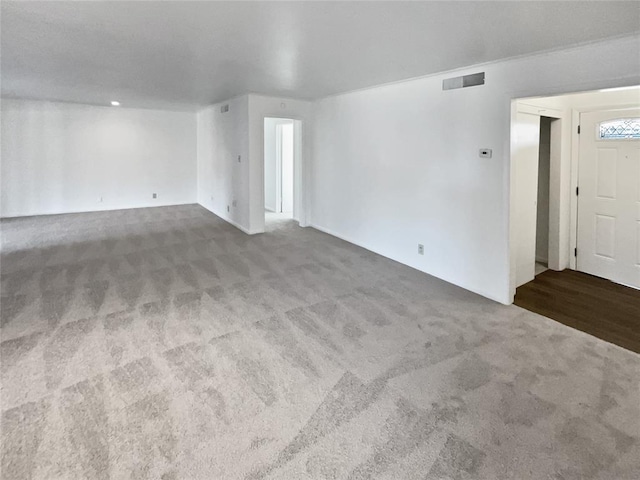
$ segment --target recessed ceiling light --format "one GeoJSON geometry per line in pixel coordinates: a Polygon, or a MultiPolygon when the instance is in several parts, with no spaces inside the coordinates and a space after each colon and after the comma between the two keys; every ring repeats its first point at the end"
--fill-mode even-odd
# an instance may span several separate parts
{"type": "Polygon", "coordinates": [[[120,106],[120,102],[118,101],[111,101],[111,105],[114,106],[120,106]]]}

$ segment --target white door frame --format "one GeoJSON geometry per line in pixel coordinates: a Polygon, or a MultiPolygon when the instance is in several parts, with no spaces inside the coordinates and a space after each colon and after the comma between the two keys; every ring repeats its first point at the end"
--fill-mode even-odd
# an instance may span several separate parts
{"type": "Polygon", "coordinates": [[[308,193],[306,190],[308,171],[308,160],[305,154],[305,119],[300,116],[276,113],[263,115],[261,129],[261,171],[261,203],[263,215],[265,210],[265,166],[264,157],[265,153],[264,148],[264,121],[268,118],[288,120],[294,120],[294,160],[293,171],[294,201],[293,218],[302,227],[308,226],[308,193]]]}
{"type": "Polygon", "coordinates": [[[282,212],[282,141],[282,124],[278,122],[275,126],[276,135],[275,139],[276,155],[276,171],[275,178],[276,182],[275,193],[275,210],[278,214],[282,212]]]}
{"type": "MultiPolygon", "coordinates": [[[[563,111],[551,108],[541,108],[535,105],[528,104],[516,98],[511,100],[510,133],[510,146],[509,159],[510,163],[509,174],[509,279],[510,297],[512,301],[514,297],[516,289],[517,263],[517,252],[516,243],[518,238],[517,234],[516,211],[517,190],[516,187],[516,162],[514,154],[516,150],[516,140],[513,133],[513,126],[518,113],[524,113],[539,116],[554,118],[562,122],[564,119],[563,111]]],[[[551,225],[552,219],[560,217],[560,206],[555,202],[550,201],[549,210],[549,220],[551,225]]],[[[562,151],[561,145],[558,152],[552,151],[552,165],[550,165],[550,189],[553,188],[554,181],[553,177],[559,175],[559,172],[554,173],[554,164],[553,159],[554,155],[562,151]]],[[[549,247],[549,256],[550,266],[552,257],[557,259],[557,255],[549,247]]],[[[549,242],[551,247],[552,233],[550,230],[549,235],[549,242]]],[[[554,149],[553,142],[552,138],[552,149],[554,149]]],[[[559,237],[559,232],[554,233],[559,237]]],[[[561,124],[556,128],[562,128],[561,124]]],[[[563,139],[559,136],[561,143],[563,139]]]]}
{"type": "Polygon", "coordinates": [[[279,170],[278,177],[279,183],[278,192],[281,212],[289,214],[293,217],[294,190],[294,174],[293,169],[295,161],[295,129],[296,131],[295,121],[277,124],[276,132],[279,137],[277,143],[279,145],[278,166],[279,170]],[[285,148],[285,131],[290,131],[290,143],[291,150],[285,148]],[[285,155],[289,160],[285,163],[285,155]]]}

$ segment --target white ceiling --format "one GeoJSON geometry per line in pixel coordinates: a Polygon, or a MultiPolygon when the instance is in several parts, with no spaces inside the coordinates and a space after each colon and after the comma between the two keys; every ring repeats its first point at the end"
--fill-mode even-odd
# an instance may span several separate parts
{"type": "Polygon", "coordinates": [[[640,31],[640,2],[483,2],[182,2],[178,1],[74,2],[1,2],[1,79],[3,96],[47,99],[104,105],[114,98],[126,106],[158,108],[190,108],[213,103],[249,92],[308,99],[471,65],[640,31]]]}

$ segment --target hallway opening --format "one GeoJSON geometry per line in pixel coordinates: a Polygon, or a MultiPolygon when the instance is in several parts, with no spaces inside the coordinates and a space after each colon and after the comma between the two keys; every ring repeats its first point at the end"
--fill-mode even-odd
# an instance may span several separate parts
{"type": "Polygon", "coordinates": [[[264,121],[264,189],[265,223],[271,223],[294,219],[295,190],[294,186],[295,156],[296,147],[295,134],[295,123],[294,119],[266,117],[264,121]]]}

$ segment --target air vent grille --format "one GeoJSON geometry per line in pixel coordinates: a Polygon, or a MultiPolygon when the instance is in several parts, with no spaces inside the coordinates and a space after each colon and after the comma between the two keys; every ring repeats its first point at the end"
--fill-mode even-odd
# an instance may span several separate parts
{"type": "Polygon", "coordinates": [[[485,81],[485,72],[482,72],[443,80],[443,90],[448,90],[453,89],[464,88],[473,86],[484,85],[485,81]]]}

